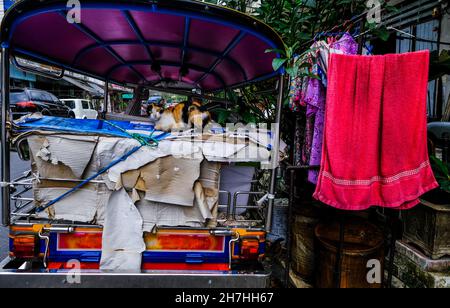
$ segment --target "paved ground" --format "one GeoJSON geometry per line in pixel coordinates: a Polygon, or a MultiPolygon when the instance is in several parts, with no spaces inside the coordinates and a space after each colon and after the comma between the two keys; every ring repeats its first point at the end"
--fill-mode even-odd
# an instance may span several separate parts
{"type": "MultiPolygon", "coordinates": [[[[29,162],[25,162],[19,159],[19,158],[16,152],[11,152],[11,178],[13,179],[17,178],[30,168],[29,162]]],[[[0,227],[0,260],[1,260],[7,256],[8,252],[8,229],[3,227],[0,227]]]]}

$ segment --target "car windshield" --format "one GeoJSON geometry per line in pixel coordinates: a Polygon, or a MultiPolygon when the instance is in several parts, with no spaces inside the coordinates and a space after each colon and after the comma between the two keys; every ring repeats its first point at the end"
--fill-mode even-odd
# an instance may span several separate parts
{"type": "Polygon", "coordinates": [[[10,103],[14,104],[18,102],[22,102],[27,101],[29,100],[25,92],[16,92],[14,93],[10,93],[10,103]]]}
{"type": "Polygon", "coordinates": [[[51,97],[46,93],[41,91],[30,91],[31,98],[32,100],[41,101],[51,101],[51,97]]]}
{"type": "Polygon", "coordinates": [[[71,100],[65,100],[67,101],[63,101],[63,104],[70,108],[71,109],[75,109],[75,101],[71,100]]]}
{"type": "Polygon", "coordinates": [[[53,102],[61,104],[59,103],[61,103],[59,99],[54,95],[50,93],[48,93],[50,97],[53,101],[53,102]]]}

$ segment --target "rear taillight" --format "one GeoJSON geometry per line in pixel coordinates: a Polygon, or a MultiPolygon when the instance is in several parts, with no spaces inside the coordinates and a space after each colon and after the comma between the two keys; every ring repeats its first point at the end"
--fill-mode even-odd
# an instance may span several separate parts
{"type": "Polygon", "coordinates": [[[259,258],[260,252],[260,248],[259,250],[260,243],[259,239],[255,237],[256,238],[242,238],[240,242],[240,257],[241,259],[250,260],[255,260],[259,258]]]}
{"type": "Polygon", "coordinates": [[[23,108],[36,108],[36,104],[32,103],[34,102],[29,101],[27,102],[20,102],[16,103],[16,106],[23,108]]]}
{"type": "Polygon", "coordinates": [[[29,258],[27,259],[35,258],[38,254],[38,238],[34,235],[26,234],[24,235],[13,235],[12,240],[11,255],[18,258],[29,258]]]}

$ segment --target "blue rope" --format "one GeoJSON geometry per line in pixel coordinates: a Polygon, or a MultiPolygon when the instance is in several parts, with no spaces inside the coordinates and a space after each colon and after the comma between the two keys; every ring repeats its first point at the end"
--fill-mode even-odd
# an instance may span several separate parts
{"type": "Polygon", "coordinates": [[[38,213],[43,211],[49,207],[60,201],[76,191],[81,188],[85,185],[107,171],[114,166],[123,161],[143,147],[143,145],[141,145],[134,148],[129,152],[124,155],[118,159],[112,162],[107,166],[94,175],[93,175],[76,186],[60,196],[54,199],[45,205],[38,208],[36,210],[38,213]]]}
{"type": "Polygon", "coordinates": [[[125,160],[130,156],[136,152],[141,148],[145,146],[153,147],[157,147],[159,145],[159,141],[166,137],[169,133],[163,133],[155,137],[153,137],[155,130],[154,128],[149,136],[145,136],[137,134],[132,134],[128,132],[122,128],[112,123],[105,120],[104,123],[106,123],[118,130],[124,132],[132,138],[140,142],[141,145],[136,147],[129,152],[124,155],[120,158],[112,162],[107,166],[94,175],[88,178],[76,186],[60,196],[52,200],[45,205],[37,208],[35,212],[41,212],[70,195],[110,169],[119,163],[125,160]]]}
{"type": "Polygon", "coordinates": [[[128,135],[129,137],[134,139],[141,143],[141,145],[156,147],[158,146],[159,142],[157,139],[153,137],[155,130],[154,128],[149,136],[145,136],[138,134],[134,133],[130,133],[126,130],[117,125],[106,120],[103,120],[104,123],[106,123],[116,129],[128,135]]]}

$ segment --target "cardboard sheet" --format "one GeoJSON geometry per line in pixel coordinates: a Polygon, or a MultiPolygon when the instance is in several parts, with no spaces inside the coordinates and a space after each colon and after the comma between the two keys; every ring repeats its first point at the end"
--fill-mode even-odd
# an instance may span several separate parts
{"type": "MultiPolygon", "coordinates": [[[[45,213],[41,213],[42,217],[88,222],[103,223],[106,215],[105,206],[110,192],[124,188],[130,193],[131,201],[158,205],[152,212],[151,224],[161,221],[168,224],[191,223],[198,225],[208,223],[214,225],[217,216],[218,188],[220,161],[229,161],[233,159],[246,160],[245,156],[252,147],[262,151],[258,159],[264,160],[270,156],[270,152],[259,144],[243,137],[223,134],[224,135],[201,135],[162,140],[156,148],[144,147],[100,176],[95,180],[105,182],[94,189],[91,184],[59,202],[45,213]],[[175,206],[182,207],[197,208],[190,212],[185,209],[174,210],[175,206]],[[164,218],[162,213],[167,213],[175,218],[164,218]],[[194,191],[195,183],[200,183],[201,187],[194,191]],[[139,191],[145,193],[142,201],[139,191]],[[207,160],[201,165],[205,154],[207,160]]],[[[94,174],[139,145],[138,141],[128,138],[106,137],[62,134],[52,135],[47,133],[33,135],[28,138],[34,162],[34,168],[42,179],[53,178],[83,179],[94,174]]],[[[67,191],[71,187],[62,187],[52,184],[35,186],[35,193],[37,204],[45,204],[67,191]]],[[[74,185],[78,182],[69,182],[74,185]]]]}
{"type": "Polygon", "coordinates": [[[100,265],[101,270],[113,271],[140,272],[141,268],[141,254],[146,248],[143,238],[143,220],[139,212],[124,188],[112,193],[107,205],[102,240],[102,255],[100,265]]]}
{"type": "Polygon", "coordinates": [[[216,163],[212,163],[204,160],[201,165],[200,178],[194,185],[194,189],[195,199],[193,207],[182,207],[172,204],[157,202],[146,200],[141,192],[140,200],[136,204],[144,220],[144,231],[151,232],[155,226],[164,226],[215,227],[217,224],[218,202],[219,195],[218,185],[220,169],[220,164],[216,163]]]}
{"type": "MultiPolygon", "coordinates": [[[[98,218],[102,219],[102,214],[112,192],[103,184],[90,184],[79,190],[75,193],[63,199],[45,211],[37,214],[39,217],[59,220],[63,220],[88,223],[98,222],[98,218]]],[[[35,201],[38,206],[43,205],[56,198],[68,191],[74,185],[61,185],[61,182],[45,181],[40,184],[34,184],[34,197],[35,201]]]]}
{"type": "Polygon", "coordinates": [[[47,178],[54,178],[56,177],[74,179],[80,179],[85,171],[90,161],[99,138],[95,136],[72,136],[68,135],[48,136],[42,136],[36,135],[28,137],[28,141],[33,159],[37,166],[40,176],[47,178]]]}
{"type": "Polygon", "coordinates": [[[135,204],[143,219],[143,231],[148,232],[152,232],[156,226],[167,226],[176,227],[180,226],[193,227],[204,227],[204,222],[205,220],[196,206],[192,207],[182,207],[175,205],[168,204],[149,201],[143,198],[135,204]]]}
{"type": "Polygon", "coordinates": [[[172,156],[168,156],[159,159],[141,168],[141,172],[140,176],[145,186],[145,199],[149,201],[173,204],[184,206],[192,207],[194,202],[194,184],[198,179],[200,175],[200,164],[203,159],[188,159],[176,158],[172,156]]]}

